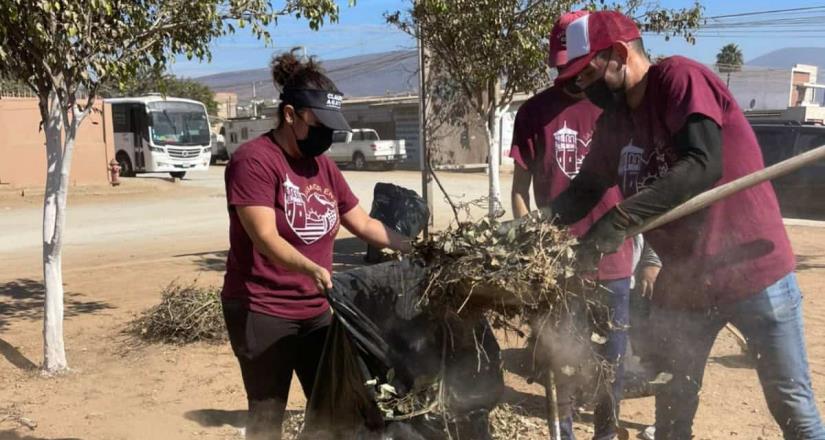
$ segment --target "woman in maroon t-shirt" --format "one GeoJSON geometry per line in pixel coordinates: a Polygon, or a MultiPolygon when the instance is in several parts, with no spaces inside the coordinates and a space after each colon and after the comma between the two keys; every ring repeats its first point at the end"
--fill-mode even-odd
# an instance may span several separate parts
{"type": "Polygon", "coordinates": [[[274,80],[282,91],[278,128],[241,146],[233,155],[226,169],[225,180],[230,223],[230,247],[222,295],[225,319],[232,347],[239,361],[249,405],[246,438],[279,438],[293,372],[297,373],[306,397],[310,395],[331,315],[323,291],[332,287],[331,277],[333,245],[340,224],[373,246],[409,250],[409,240],[371,217],[361,208],[336,165],[323,155],[331,144],[333,130],[350,130],[340,110],[342,95],[313,60],[301,62],[290,52],[274,58],[271,68],[274,80]]]}

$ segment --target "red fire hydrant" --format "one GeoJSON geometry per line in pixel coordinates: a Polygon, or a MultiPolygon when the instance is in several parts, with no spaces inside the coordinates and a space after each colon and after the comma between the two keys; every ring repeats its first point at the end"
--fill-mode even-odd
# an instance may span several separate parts
{"type": "Polygon", "coordinates": [[[116,159],[112,159],[109,164],[110,178],[110,182],[112,186],[117,186],[121,183],[119,180],[121,168],[119,164],[116,159]]]}

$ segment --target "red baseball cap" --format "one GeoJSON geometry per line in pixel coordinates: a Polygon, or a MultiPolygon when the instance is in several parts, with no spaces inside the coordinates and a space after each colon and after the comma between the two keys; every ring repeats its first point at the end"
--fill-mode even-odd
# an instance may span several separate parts
{"type": "Polygon", "coordinates": [[[577,76],[585,68],[598,52],[609,48],[616,42],[628,42],[641,38],[640,31],[632,19],[616,11],[598,11],[580,17],[568,24],[566,30],[566,44],[568,63],[555,81],[556,84],[561,84],[577,76]]]}
{"type": "Polygon", "coordinates": [[[552,28],[549,39],[549,55],[547,61],[547,65],[552,68],[562,68],[568,61],[566,42],[566,30],[569,24],[579,18],[590,13],[584,9],[578,11],[566,13],[559,17],[552,28]]]}

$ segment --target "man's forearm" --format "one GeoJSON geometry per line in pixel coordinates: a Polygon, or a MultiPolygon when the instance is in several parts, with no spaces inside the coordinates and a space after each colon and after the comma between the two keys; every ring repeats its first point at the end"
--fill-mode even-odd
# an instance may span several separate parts
{"type": "Polygon", "coordinates": [[[533,177],[529,169],[516,165],[513,176],[513,181],[511,195],[511,202],[513,213],[513,217],[517,219],[530,213],[530,195],[529,193],[533,177]]]}
{"type": "Polygon", "coordinates": [[[558,222],[565,225],[574,224],[586,216],[597,204],[611,185],[610,184],[594,174],[590,174],[580,173],[577,177],[572,180],[570,186],[555,199],[551,205],[552,211],[557,217],[558,222]]]}
{"type": "Polygon", "coordinates": [[[720,128],[710,119],[702,115],[695,114],[690,117],[685,126],[674,138],[674,146],[680,156],[666,173],[646,188],[621,203],[620,207],[633,219],[634,223],[640,223],[647,219],[664,213],[713,186],[722,177],[722,140],[720,128]]]}
{"type": "Polygon", "coordinates": [[[522,194],[514,191],[511,195],[513,216],[515,218],[520,218],[526,215],[530,212],[530,205],[529,198],[522,194]]]}

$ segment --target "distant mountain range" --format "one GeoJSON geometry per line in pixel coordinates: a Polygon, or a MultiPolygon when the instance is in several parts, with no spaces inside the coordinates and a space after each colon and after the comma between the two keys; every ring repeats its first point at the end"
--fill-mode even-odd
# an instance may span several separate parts
{"type": "MultiPolygon", "coordinates": [[[[346,97],[356,97],[394,95],[407,93],[416,94],[418,89],[418,56],[416,51],[393,51],[326,61],[322,60],[322,66],[346,97]]],[[[195,80],[210,87],[215,92],[233,92],[237,94],[239,102],[249,101],[253,95],[253,84],[255,84],[255,93],[258,99],[274,99],[278,97],[278,92],[274,85],[268,68],[229,72],[200,77],[195,80]]]]}
{"type": "Polygon", "coordinates": [[[819,70],[818,77],[818,82],[822,83],[825,78],[825,47],[790,47],[776,50],[750,60],[745,63],[748,66],[753,66],[789,69],[795,64],[806,64],[818,66],[819,70]]]}
{"type": "MultiPolygon", "coordinates": [[[[322,60],[322,65],[330,77],[347,97],[358,97],[408,94],[416,94],[418,89],[418,59],[416,51],[405,50],[380,53],[330,60],[322,60]]],[[[269,68],[262,68],[217,74],[196,78],[196,80],[208,86],[215,92],[235,92],[240,102],[249,101],[253,95],[253,83],[255,84],[256,96],[260,99],[277,99],[278,93],[273,85],[269,68]]],[[[788,69],[795,64],[811,64],[819,67],[819,75],[818,82],[825,83],[825,47],[790,47],[776,50],[752,59],[746,62],[747,66],[788,69]]]]}

